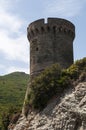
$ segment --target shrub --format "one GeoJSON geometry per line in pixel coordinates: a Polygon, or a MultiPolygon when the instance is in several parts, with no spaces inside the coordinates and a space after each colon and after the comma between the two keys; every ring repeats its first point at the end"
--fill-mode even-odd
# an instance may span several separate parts
{"type": "Polygon", "coordinates": [[[82,58],[84,59],[78,60],[74,63],[76,64],[71,65],[67,70],[67,74],[73,79],[75,80],[79,78],[80,74],[84,72],[85,70],[86,72],[86,58],[82,58]]]}
{"type": "Polygon", "coordinates": [[[10,122],[9,115],[9,113],[5,112],[2,114],[2,129],[4,130],[8,130],[8,126],[10,122]]]}
{"type": "Polygon", "coordinates": [[[32,81],[30,88],[30,92],[28,94],[29,105],[32,105],[32,107],[38,109],[38,108],[40,109],[44,108],[47,104],[47,103],[52,96],[56,95],[56,93],[61,93],[61,88],[58,84],[58,80],[60,79],[61,75],[61,69],[59,65],[58,64],[54,64],[54,65],[46,69],[37,77],[32,81]]]}
{"type": "Polygon", "coordinates": [[[2,113],[2,129],[4,130],[8,130],[8,127],[10,123],[11,123],[15,124],[17,121],[19,117],[21,112],[20,109],[17,108],[13,106],[10,106],[8,110],[8,111],[2,113]]]}
{"type": "MultiPolygon", "coordinates": [[[[60,66],[57,64],[55,64],[48,68],[44,70],[41,74],[31,81],[31,85],[29,86],[29,90],[27,98],[25,107],[28,108],[36,109],[41,110],[46,106],[48,102],[53,96],[58,95],[60,96],[61,94],[64,90],[65,89],[69,88],[69,87],[73,86],[73,82],[80,78],[82,80],[84,80],[86,75],[86,73],[84,75],[84,72],[86,72],[86,62],[86,58],[83,59],[78,61],[77,60],[75,64],[71,65],[68,69],[62,70],[60,66]],[[80,76],[81,74],[81,78],[80,76]]],[[[25,112],[28,113],[28,111],[25,112]]]]}

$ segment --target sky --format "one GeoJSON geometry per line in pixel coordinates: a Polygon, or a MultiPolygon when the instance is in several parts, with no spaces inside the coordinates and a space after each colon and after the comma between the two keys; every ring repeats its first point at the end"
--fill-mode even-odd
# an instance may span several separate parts
{"type": "Polygon", "coordinates": [[[76,35],[75,39],[73,43],[74,47],[74,61],[80,59],[84,57],[86,57],[86,42],[85,44],[86,38],[86,0],[0,0],[0,75],[4,75],[15,71],[19,71],[27,73],[31,72],[30,71],[30,45],[27,39],[27,28],[30,23],[38,19],[44,18],[47,20],[48,17],[52,17],[63,18],[68,20],[72,22],[75,26],[76,35]]]}

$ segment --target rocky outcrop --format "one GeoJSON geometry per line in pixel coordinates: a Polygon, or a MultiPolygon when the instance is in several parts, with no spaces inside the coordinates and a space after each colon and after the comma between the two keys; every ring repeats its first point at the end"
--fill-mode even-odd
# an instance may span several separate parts
{"type": "Polygon", "coordinates": [[[55,98],[48,104],[44,110],[37,114],[34,112],[29,113],[27,118],[24,117],[24,115],[20,118],[15,127],[14,130],[86,130],[86,82],[82,82],[84,83],[79,83],[73,90],[71,89],[65,92],[65,95],[60,98],[61,99],[55,98]]]}

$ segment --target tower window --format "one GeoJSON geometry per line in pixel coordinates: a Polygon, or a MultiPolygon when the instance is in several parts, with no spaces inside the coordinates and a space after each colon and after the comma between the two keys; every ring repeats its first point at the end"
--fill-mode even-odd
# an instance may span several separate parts
{"type": "Polygon", "coordinates": [[[56,33],[56,26],[53,26],[53,32],[56,33]]]}
{"type": "Polygon", "coordinates": [[[38,51],[38,47],[37,46],[36,51],[38,51]]]}

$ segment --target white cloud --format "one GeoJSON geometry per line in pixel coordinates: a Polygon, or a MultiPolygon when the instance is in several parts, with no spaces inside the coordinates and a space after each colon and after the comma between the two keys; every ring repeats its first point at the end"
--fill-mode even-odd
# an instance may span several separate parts
{"type": "MultiPolygon", "coordinates": [[[[14,3],[12,0],[0,0],[0,52],[4,55],[3,60],[5,59],[10,60],[21,61],[25,62],[27,64],[29,61],[29,44],[27,40],[27,37],[25,33],[21,31],[23,26],[25,23],[26,22],[22,20],[22,19],[18,17],[18,15],[10,13],[9,9],[13,7],[14,3]]],[[[6,71],[6,72],[17,71],[19,69],[19,71],[23,71],[27,72],[28,71],[24,68],[22,68],[20,67],[21,68],[16,67],[16,65],[13,66],[15,67],[6,68],[6,65],[0,65],[0,69],[3,69],[3,66],[6,71]]],[[[20,0],[15,0],[15,2],[17,2],[20,0]]]]}
{"type": "Polygon", "coordinates": [[[21,29],[23,24],[24,24],[24,21],[19,18],[15,15],[9,13],[9,11],[7,11],[7,10],[9,6],[7,5],[12,4],[11,1],[12,0],[7,0],[5,3],[5,0],[0,0],[0,5],[1,3],[0,8],[1,6],[0,11],[0,51],[4,53],[5,54],[5,58],[7,59],[14,60],[18,60],[26,62],[28,62],[27,58],[28,59],[30,59],[26,56],[29,56],[29,47],[27,41],[26,34],[25,34],[19,30],[21,29]],[[16,38],[15,36],[16,34],[16,38]]]}
{"type": "Polygon", "coordinates": [[[9,32],[11,33],[16,32],[18,33],[20,28],[22,27],[23,23],[23,21],[16,16],[13,16],[13,14],[11,14],[5,11],[1,11],[0,14],[0,28],[2,29],[3,28],[9,32]]]}
{"type": "Polygon", "coordinates": [[[83,7],[86,1],[86,0],[80,1],[82,0],[54,0],[53,2],[47,1],[48,2],[46,6],[45,12],[46,12],[50,15],[56,15],[60,17],[65,17],[63,16],[68,17],[73,17],[79,14],[79,13],[83,7]]]}
{"type": "Polygon", "coordinates": [[[1,6],[0,15],[0,51],[4,53],[5,54],[5,58],[12,60],[18,60],[26,62],[28,62],[27,57],[29,55],[28,51],[29,53],[29,49],[27,41],[26,34],[23,33],[25,32],[20,32],[21,27],[22,29],[22,24],[25,22],[16,16],[9,13],[9,11],[7,11],[7,10],[12,3],[11,2],[13,1],[9,0],[5,1],[6,0],[0,0],[0,8],[1,6]],[[11,37],[11,35],[16,36],[14,35],[18,36],[15,38],[11,37]]]}
{"type": "Polygon", "coordinates": [[[25,22],[21,19],[20,19],[18,15],[16,14],[11,13],[10,8],[12,8],[15,2],[17,5],[17,1],[19,0],[14,1],[8,0],[0,0],[0,29],[4,29],[8,31],[10,33],[17,33],[18,34],[20,30],[24,23],[25,22]]]}
{"type": "Polygon", "coordinates": [[[27,40],[26,35],[22,34],[21,36],[14,39],[13,39],[7,35],[9,34],[4,30],[3,30],[1,31],[0,32],[0,37],[1,35],[0,42],[0,50],[3,54],[4,53],[6,59],[13,60],[17,60],[22,61],[27,63],[29,58],[29,44],[27,40]]]}

